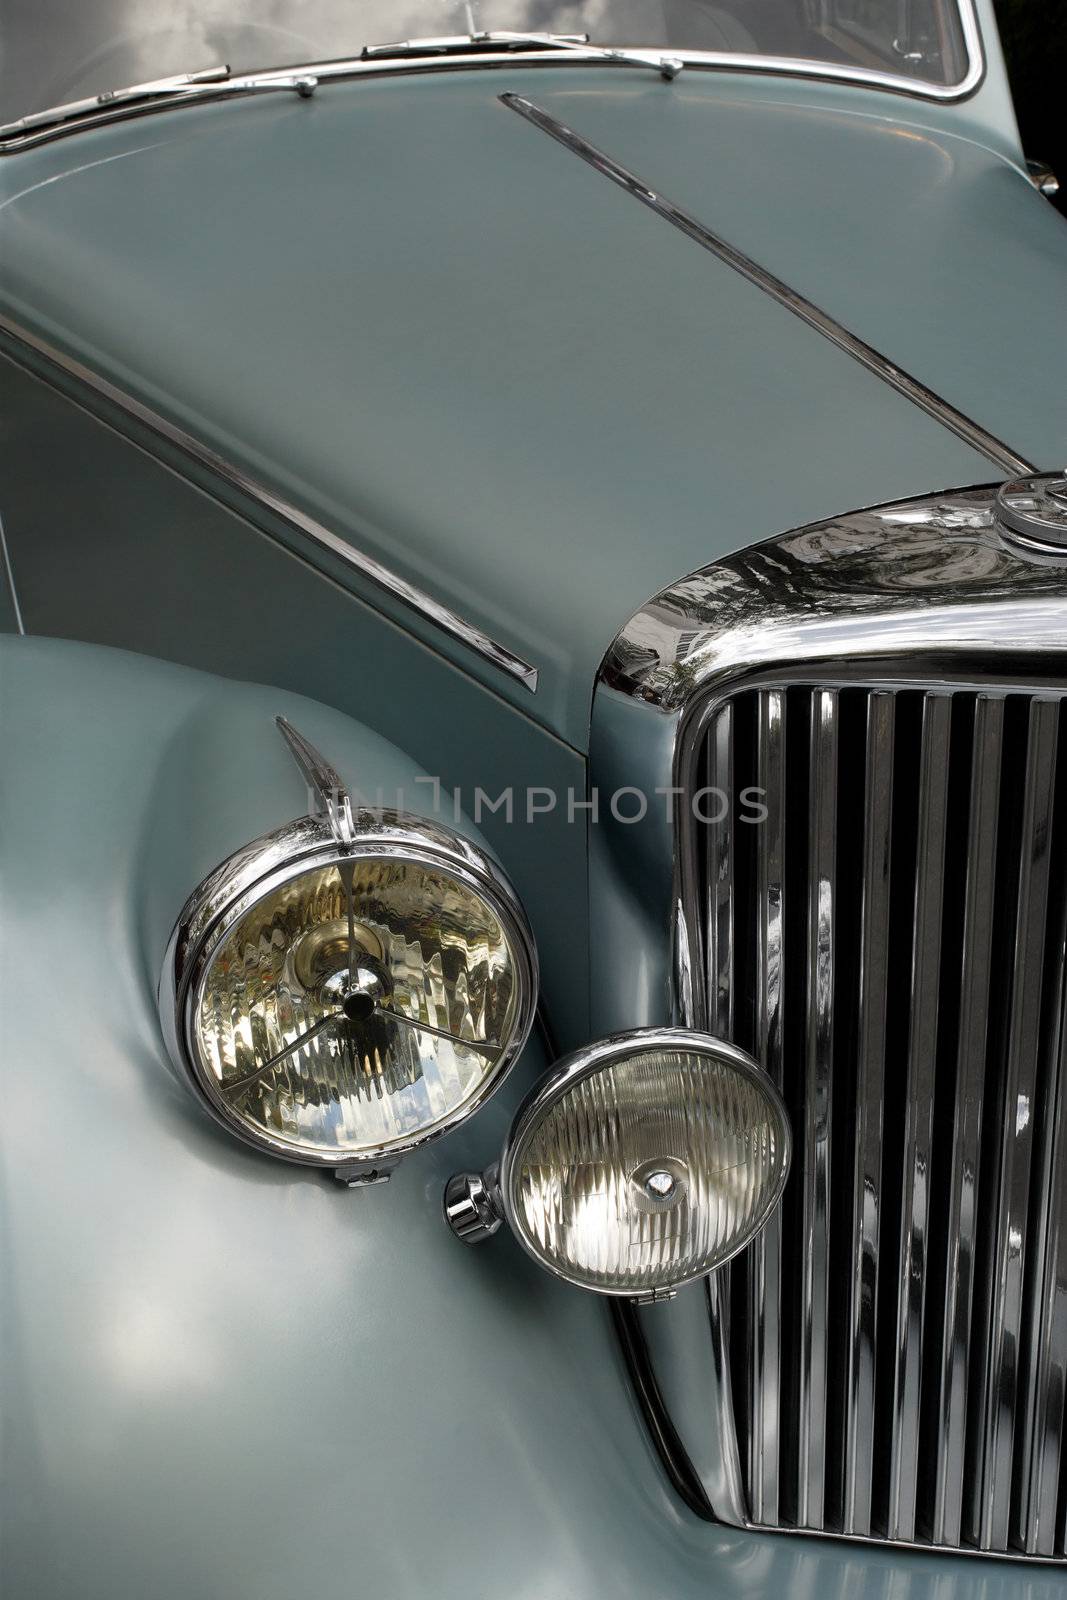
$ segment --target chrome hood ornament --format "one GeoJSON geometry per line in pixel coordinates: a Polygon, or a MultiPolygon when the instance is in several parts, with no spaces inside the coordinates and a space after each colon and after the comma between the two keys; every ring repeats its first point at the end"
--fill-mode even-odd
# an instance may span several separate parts
{"type": "Polygon", "coordinates": [[[1058,473],[1029,476],[1007,482],[998,491],[996,499],[996,518],[1014,542],[1044,553],[1067,555],[1067,469],[1058,473]]]}

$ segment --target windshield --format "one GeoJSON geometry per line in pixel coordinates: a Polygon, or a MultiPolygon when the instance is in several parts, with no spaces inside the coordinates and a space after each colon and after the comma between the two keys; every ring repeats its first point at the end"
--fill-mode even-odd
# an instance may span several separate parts
{"type": "Polygon", "coordinates": [[[586,34],[596,43],[806,60],[848,72],[859,70],[946,89],[963,81],[968,65],[957,0],[459,0],[160,0],[0,0],[0,121],[7,122],[36,111],[149,80],[226,63],[242,72],[358,55],[363,46],[408,39],[498,31],[586,34]]]}

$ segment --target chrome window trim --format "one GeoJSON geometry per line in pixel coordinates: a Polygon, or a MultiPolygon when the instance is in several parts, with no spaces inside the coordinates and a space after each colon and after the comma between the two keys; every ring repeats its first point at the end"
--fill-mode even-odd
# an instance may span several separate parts
{"type": "Polygon", "coordinates": [[[1007,473],[1031,474],[1033,466],[975,421],[963,413],[790,286],[700,222],[696,217],[664,196],[570,128],[521,95],[507,93],[499,97],[502,103],[580,158],[751,283],[971,447],[1007,473]]]}
{"type": "MultiPolygon", "coordinates": [[[[535,66],[573,66],[634,67],[641,63],[607,59],[592,49],[587,57],[579,47],[568,51],[477,53],[440,59],[390,61],[349,59],[300,64],[259,72],[247,72],[221,82],[205,75],[202,81],[177,82],[172,93],[155,94],[149,101],[132,105],[103,96],[99,112],[82,113],[72,120],[39,126],[40,111],[7,125],[0,137],[0,157],[89,129],[185,105],[209,103],[239,97],[250,85],[291,87],[294,72],[315,76],[318,85],[370,76],[390,76],[488,68],[535,66]]],[[[967,64],[963,78],[955,85],[932,84],[901,75],[859,67],[769,55],[678,50],[664,46],[632,45],[611,48],[669,52],[689,69],[821,80],[884,90],[916,99],[945,103],[967,99],[981,86],[986,68],[981,31],[973,0],[956,0],[967,64]]]]}
{"type": "MultiPolygon", "coordinates": [[[[538,668],[368,554],[355,548],[332,530],[135,397],[0,312],[0,332],[15,346],[28,350],[115,407],[324,550],[439,631],[533,693],[538,689],[538,668]]],[[[37,376],[43,376],[32,363],[29,369],[37,376]]],[[[17,350],[7,353],[17,360],[17,350]]]]}
{"type": "MultiPolygon", "coordinates": [[[[640,836],[603,818],[599,859],[614,892],[626,892],[627,862],[640,853],[646,904],[670,907],[659,933],[666,954],[662,991],[625,966],[626,943],[608,944],[599,977],[614,990],[605,1004],[616,1014],[634,1006],[628,991],[641,989],[636,1004],[648,1022],[668,1020],[699,1031],[713,1024],[703,969],[696,828],[682,797],[701,744],[719,707],[741,688],[803,678],[830,690],[879,673],[909,659],[923,657],[923,682],[935,681],[939,662],[956,682],[1008,675],[1025,663],[1025,685],[1067,679],[1067,559],[1025,554],[997,518],[997,483],[866,509],[790,531],[682,578],[648,602],[620,631],[600,666],[593,703],[593,747],[609,771],[600,773],[594,754],[593,782],[624,784],[627,753],[643,743],[634,718],[646,714],[645,739],[669,764],[673,818],[640,836]],[[662,879],[657,894],[649,891],[649,877],[662,879]]],[[[716,1518],[737,1527],[915,1550],[911,1541],[750,1521],[743,1493],[729,1351],[728,1301],[712,1277],[707,1284],[712,1359],[718,1379],[717,1422],[724,1460],[721,1479],[707,1486],[716,1518]]],[[[919,1548],[1002,1560],[1063,1565],[1063,1559],[932,1542],[919,1548]]],[[[646,912],[645,933],[655,939],[655,928],[646,912]]]]}
{"type": "Polygon", "coordinates": [[[302,816],[245,845],[214,869],[194,890],[179,915],[166,950],[157,992],[161,1026],[171,1061],[212,1118],[243,1143],[294,1164],[331,1172],[381,1159],[389,1163],[438,1138],[470,1118],[500,1086],[524,1047],[534,1020],[539,978],[536,947],[524,910],[507,879],[486,854],[458,835],[432,822],[398,814],[355,811],[351,842],[342,842],[328,815],[302,816]],[[500,921],[515,961],[515,1031],[475,1095],[430,1130],[408,1141],[397,1141],[379,1150],[333,1151],[316,1157],[266,1133],[253,1137],[238,1119],[228,1117],[206,1090],[192,1037],[197,1000],[213,956],[224,938],[251,904],[309,869],[368,858],[403,861],[436,869],[464,884],[488,904],[500,921]]]}

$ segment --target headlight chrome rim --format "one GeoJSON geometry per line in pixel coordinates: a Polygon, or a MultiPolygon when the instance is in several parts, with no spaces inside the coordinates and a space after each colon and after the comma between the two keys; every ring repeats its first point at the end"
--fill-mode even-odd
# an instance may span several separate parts
{"type": "Polygon", "coordinates": [[[486,853],[458,834],[430,821],[387,812],[356,812],[352,842],[342,844],[327,819],[315,816],[300,817],[236,850],[196,887],[178,918],[166,950],[158,996],[165,1043],[184,1080],[218,1125],[249,1147],[292,1164],[332,1173],[396,1161],[467,1122],[501,1086],[525,1045],[535,1018],[539,979],[537,951],[526,914],[508,879],[486,853]],[[244,915],[273,892],[315,869],[376,860],[410,865],[441,873],[482,900],[499,922],[514,964],[514,1024],[511,1035],[485,1078],[469,1098],[426,1129],[380,1146],[314,1151],[248,1126],[212,1092],[212,1081],[195,1040],[196,1013],[216,953],[244,915]]]}
{"type": "Polygon", "coordinates": [[[564,1058],[523,1100],[507,1134],[494,1187],[498,1205],[516,1242],[542,1269],[574,1287],[606,1297],[634,1301],[666,1296],[723,1268],[753,1242],[779,1206],[791,1169],[793,1142],[788,1110],[779,1090],[763,1067],[739,1047],[705,1033],[679,1027],[640,1028],[606,1036],[564,1058]],[[612,1063],[659,1050],[686,1051],[724,1061],[764,1094],[777,1117],[781,1141],[781,1160],[775,1180],[761,1209],[714,1265],[675,1278],[649,1292],[627,1286],[597,1284],[563,1269],[552,1257],[533,1246],[515,1203],[516,1166],[526,1141],[544,1117],[572,1088],[612,1063]]]}

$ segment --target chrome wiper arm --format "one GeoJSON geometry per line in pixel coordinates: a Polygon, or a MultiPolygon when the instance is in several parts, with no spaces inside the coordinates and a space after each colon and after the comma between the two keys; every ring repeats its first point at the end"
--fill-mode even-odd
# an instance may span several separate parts
{"type": "Polygon", "coordinates": [[[214,89],[225,95],[289,90],[306,97],[313,93],[319,80],[312,72],[251,74],[233,77],[228,65],[221,65],[198,72],[178,75],[104,92],[98,95],[29,114],[16,121],[0,126],[0,141],[29,132],[87,118],[116,107],[126,107],[161,99],[180,99],[214,89]]]}
{"type": "Polygon", "coordinates": [[[108,107],[175,94],[198,85],[223,82],[229,78],[230,68],[224,64],[193,73],[182,74],[145,82],[33,112],[13,122],[0,126],[0,138],[92,114],[108,107]]]}
{"type": "Polygon", "coordinates": [[[673,79],[683,68],[683,60],[650,50],[622,49],[591,43],[586,35],[508,32],[476,32],[465,35],[416,39],[366,46],[358,59],[330,61],[313,66],[233,75],[227,64],[132,85],[32,113],[0,127],[0,143],[97,118],[111,111],[135,113],[139,106],[163,102],[177,103],[196,98],[224,98],[248,94],[290,91],[308,98],[322,82],[356,71],[363,64],[413,58],[493,52],[552,50],[575,52],[588,61],[605,60],[653,68],[666,79],[673,79]]]}
{"type": "Polygon", "coordinates": [[[454,54],[488,48],[493,44],[510,43],[514,46],[540,47],[549,37],[558,48],[565,45],[583,46],[588,44],[588,34],[556,35],[514,33],[492,33],[483,31],[462,35],[428,36],[363,46],[360,57],[362,61],[411,57],[454,54]]]}
{"type": "Polygon", "coordinates": [[[614,60],[624,63],[653,67],[666,79],[671,80],[684,69],[683,59],[652,51],[619,48],[592,43],[588,37],[551,34],[524,34],[505,31],[476,36],[493,42],[534,45],[578,52],[595,59],[614,60]]]}
{"type": "Polygon", "coordinates": [[[683,70],[684,63],[681,59],[651,51],[617,48],[591,43],[587,35],[570,35],[531,32],[491,31],[462,35],[413,39],[364,47],[361,58],[365,61],[450,55],[497,50],[557,50],[575,52],[590,60],[610,60],[653,68],[669,81],[683,70]]]}

